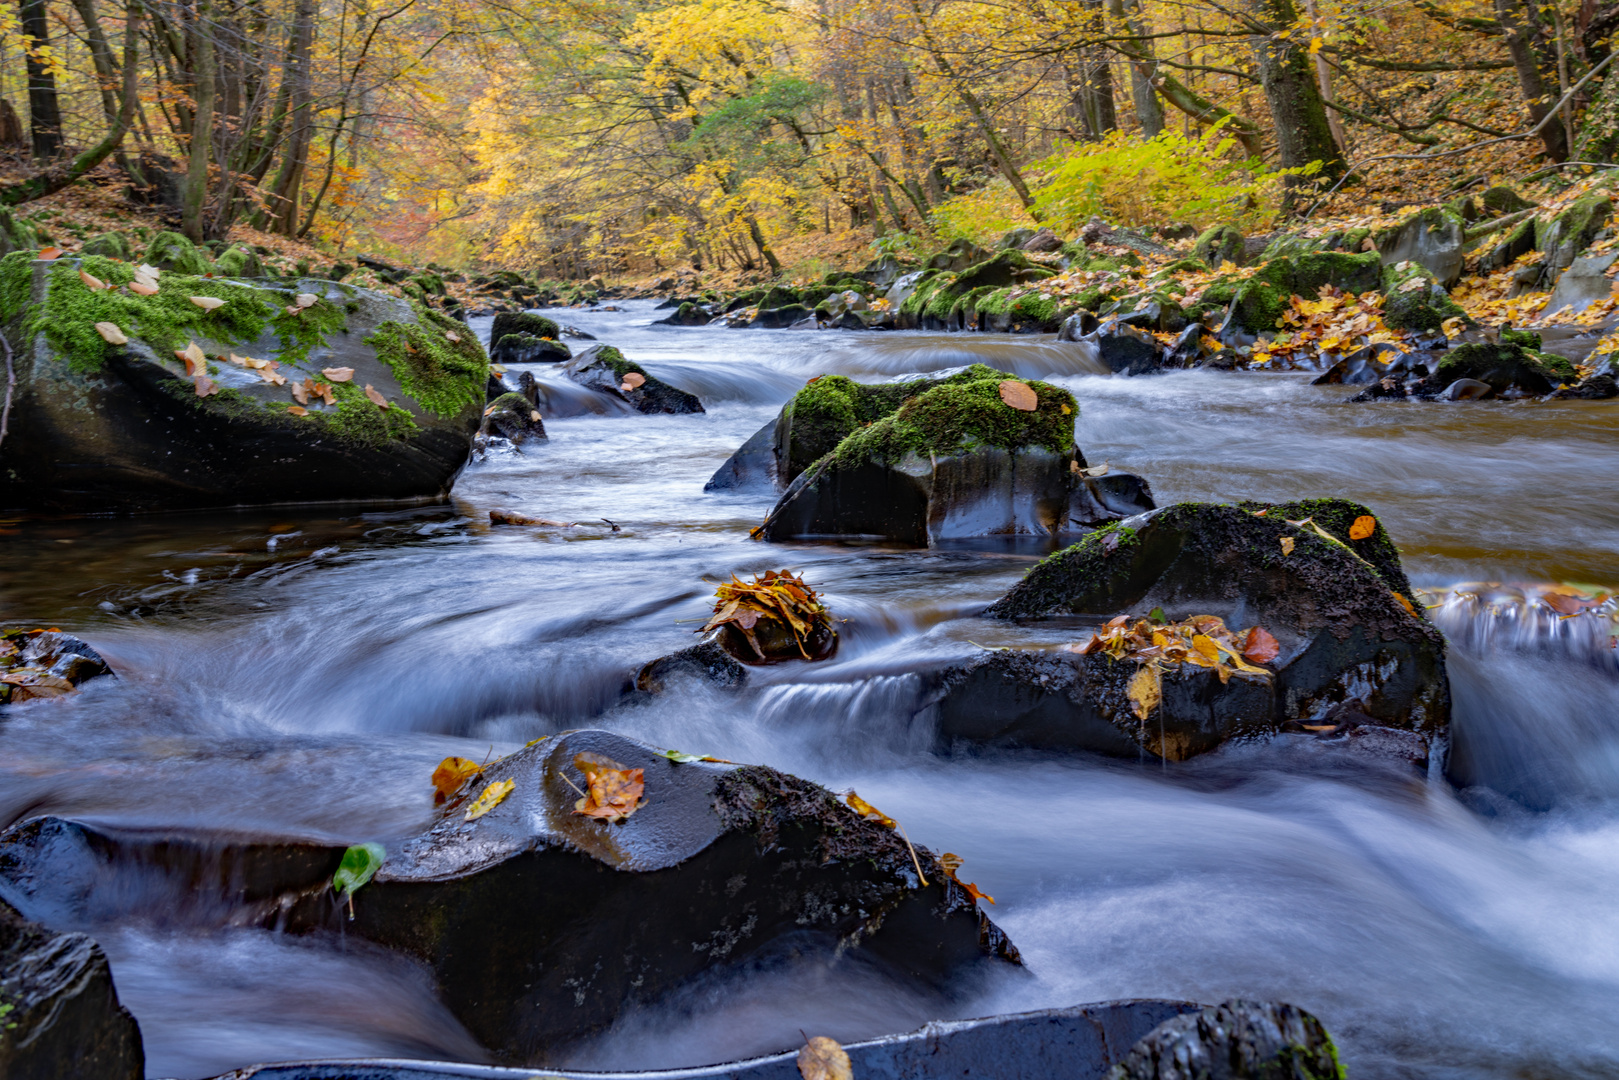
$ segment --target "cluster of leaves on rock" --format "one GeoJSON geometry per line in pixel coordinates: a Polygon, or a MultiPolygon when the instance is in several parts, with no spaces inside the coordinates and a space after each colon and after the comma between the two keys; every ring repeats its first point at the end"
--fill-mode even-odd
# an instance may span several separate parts
{"type": "Polygon", "coordinates": [[[789,629],[803,658],[811,659],[805,643],[817,624],[831,617],[814,589],[786,570],[765,572],[744,583],[733,574],[731,581],[721,584],[716,591],[712,615],[697,632],[704,633],[726,626],[732,626],[746,638],[760,655],[765,655],[753,631],[761,620],[769,620],[789,629]]]}

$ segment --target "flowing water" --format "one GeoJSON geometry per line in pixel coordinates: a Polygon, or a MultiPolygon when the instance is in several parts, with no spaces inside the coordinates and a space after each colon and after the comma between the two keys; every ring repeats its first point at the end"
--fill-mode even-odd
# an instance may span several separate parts
{"type": "MultiPolygon", "coordinates": [[[[350,842],[401,838],[430,820],[427,775],[447,753],[481,759],[566,727],[605,726],[664,746],[774,765],[839,790],[853,787],[933,849],[956,851],[1027,960],[1027,970],[972,987],[945,1010],[961,1017],[1134,996],[1285,999],[1316,1012],[1336,1035],[1354,1078],[1619,1076],[1619,678],[1602,633],[1554,649],[1531,626],[1479,633],[1478,615],[1446,611],[1462,790],[1320,756],[1307,738],[1228,751],[1176,767],[1030,754],[935,757],[911,722],[915,666],[1017,633],[974,616],[1047,550],[1031,542],[989,541],[926,551],[863,543],[764,546],[747,538],[774,499],[771,493],[703,494],[703,481],[811,375],[839,372],[867,382],[979,361],[1069,387],[1081,403],[1076,435],[1087,457],[1148,476],[1160,501],[1350,496],[1381,515],[1419,586],[1471,581],[1619,582],[1619,407],[1601,402],[1344,405],[1351,388],[1309,386],[1307,376],[1190,372],[1111,379],[1079,345],[997,336],[656,328],[649,303],[619,313],[555,311],[705,401],[703,416],[648,417],[603,411],[541,364],[550,442],[468,467],[448,504],[389,510],[314,508],[136,518],[0,521],[0,620],[66,628],[95,643],[120,674],[70,697],[13,708],[0,723],[0,824],[49,813],[130,829],[157,826],[350,842]],[[762,670],[739,698],[699,693],[623,706],[619,689],[638,664],[689,644],[716,579],[784,566],[803,571],[847,622],[834,661],[762,670]],[[496,507],[583,524],[571,529],[490,527],[496,507]]],[[[142,1024],[151,1076],[198,1078],[256,1061],[363,1055],[480,1059],[417,967],[348,940],[279,935],[171,880],[125,874],[54,917],[95,934],[109,954],[120,994],[142,1024]]],[[[719,1061],[798,1044],[801,1028],[847,1040],[915,1027],[941,1008],[851,967],[763,965],[698,984],[656,1009],[633,1014],[574,1058],[578,1068],[644,1068],[719,1061]]]]}

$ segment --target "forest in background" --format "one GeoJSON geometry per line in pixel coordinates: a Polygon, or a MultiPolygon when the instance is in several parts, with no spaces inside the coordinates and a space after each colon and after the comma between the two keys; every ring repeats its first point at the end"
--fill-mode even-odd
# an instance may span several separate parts
{"type": "Polygon", "coordinates": [[[1619,87],[1609,52],[1619,6],[1590,0],[1364,4],[1303,0],[931,0],[727,0],[520,2],[505,0],[24,0],[0,14],[0,203],[20,206],[87,177],[157,210],[196,241],[226,238],[238,226],[312,245],[338,258],[369,251],[413,261],[512,268],[544,278],[627,277],[675,269],[815,274],[876,252],[915,252],[1039,223],[1070,234],[1093,215],[1125,225],[1230,223],[1261,231],[1283,216],[1350,214],[1443,200],[1469,181],[1580,176],[1619,157],[1619,87]]]}

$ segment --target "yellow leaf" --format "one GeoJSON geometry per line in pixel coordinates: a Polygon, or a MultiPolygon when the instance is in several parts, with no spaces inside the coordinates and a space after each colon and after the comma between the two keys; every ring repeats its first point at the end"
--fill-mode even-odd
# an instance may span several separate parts
{"type": "Polygon", "coordinates": [[[1214,640],[1203,634],[1193,635],[1192,642],[1193,648],[1211,662],[1218,663],[1221,650],[1214,640]]]}
{"type": "Polygon", "coordinates": [[[1319,53],[1323,45],[1323,40],[1319,36],[1311,39],[1308,51],[1311,54],[1319,53]]]}
{"type": "Polygon", "coordinates": [[[507,779],[487,785],[474,803],[465,813],[465,821],[472,821],[488,813],[501,803],[515,787],[515,781],[507,779]]]}
{"type": "Polygon", "coordinates": [[[1295,541],[1293,537],[1282,537],[1280,540],[1281,549],[1284,555],[1291,555],[1294,549],[1295,541]]]}
{"type": "Polygon", "coordinates": [[[1128,695],[1138,719],[1145,720],[1153,709],[1159,704],[1162,694],[1161,675],[1157,668],[1150,663],[1140,668],[1131,679],[1128,690],[1128,695]]]}
{"type": "Polygon", "coordinates": [[[845,797],[846,803],[862,817],[868,820],[872,820],[891,828],[897,827],[895,821],[868,803],[851,790],[845,797]]]}
{"type": "Polygon", "coordinates": [[[808,1040],[797,1056],[797,1067],[804,1080],[853,1080],[852,1065],[847,1054],[835,1040],[824,1036],[816,1036],[808,1040]]]}
{"type": "Polygon", "coordinates": [[[469,759],[456,756],[452,756],[444,759],[437,767],[430,778],[437,793],[436,801],[441,802],[457,791],[471,779],[482,772],[482,767],[469,759]]]}

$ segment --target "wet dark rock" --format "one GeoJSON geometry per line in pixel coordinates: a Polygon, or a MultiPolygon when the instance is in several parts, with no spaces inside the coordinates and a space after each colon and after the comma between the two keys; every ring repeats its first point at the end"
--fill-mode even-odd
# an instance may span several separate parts
{"type": "Polygon", "coordinates": [[[587,332],[571,326],[562,326],[560,329],[562,336],[579,340],[596,340],[595,336],[587,332]]]}
{"type": "Polygon", "coordinates": [[[0,1076],[12,1080],[142,1080],[145,1071],[141,1035],[135,1020],[119,1001],[106,957],[95,941],[81,933],[58,934],[27,920],[6,902],[0,900],[0,999],[6,1006],[0,1030],[0,1076]]]}
{"type": "Polygon", "coordinates": [[[1138,746],[1175,761],[1207,751],[1230,739],[1280,731],[1290,722],[1314,722],[1341,702],[1354,698],[1377,723],[1438,740],[1448,731],[1450,702],[1442,636],[1412,607],[1410,589],[1390,540],[1380,525],[1368,539],[1348,540],[1348,524],[1368,511],[1345,500],[1317,500],[1280,506],[1179,504],[1101,529],[1042,562],[985,613],[991,617],[1024,619],[1060,615],[1144,617],[1159,607],[1170,620],[1214,614],[1234,630],[1261,625],[1282,646],[1270,679],[1238,673],[1223,687],[1210,669],[1181,666],[1164,674],[1164,702],[1141,721],[1125,694],[1137,665],[1098,654],[993,652],[948,674],[936,698],[941,738],[1083,748],[1106,753],[1136,753],[1138,746]],[[1288,522],[1307,518],[1343,541],[1341,545],[1288,522]]]}
{"type": "Polygon", "coordinates": [[[797,660],[818,661],[830,658],[837,650],[838,637],[832,617],[825,614],[817,619],[801,643],[787,625],[774,619],[762,618],[752,627],[751,637],[733,624],[727,624],[716,630],[714,640],[726,653],[740,663],[756,666],[797,660]]]}
{"type": "Polygon", "coordinates": [[[1138,375],[1159,371],[1165,367],[1166,352],[1156,338],[1149,332],[1116,320],[1109,320],[1102,323],[1093,338],[1099,359],[1115,374],[1138,375]]]}
{"type": "Polygon", "coordinates": [[[723,689],[738,689],[747,681],[747,669],[716,641],[709,640],[649,662],[640,669],[635,680],[636,689],[645,693],[661,693],[681,679],[705,682],[723,689]]]}
{"type": "Polygon", "coordinates": [[[771,420],[764,425],[723,463],[704,486],[706,492],[775,486],[778,470],[778,457],[775,443],[778,420],[771,420]]]}
{"type": "Polygon", "coordinates": [[[1133,229],[1116,227],[1093,216],[1080,230],[1078,240],[1087,245],[1106,245],[1123,247],[1138,254],[1161,257],[1172,254],[1171,249],[1133,229]]]}
{"type": "Polygon", "coordinates": [[[1561,399],[1607,400],[1619,397],[1619,383],[1612,374],[1600,373],[1591,376],[1575,386],[1559,390],[1552,396],[1561,399]]]}
{"type": "MultiPolygon", "coordinates": [[[[98,309],[78,281],[73,260],[23,263],[25,288],[4,314],[6,334],[15,348],[16,389],[0,459],[0,506],[74,512],[132,512],[293,502],[413,500],[444,495],[466,461],[486,397],[488,358],[463,323],[404,300],[320,279],[267,283],[165,277],[166,287],[227,299],[218,312],[185,316],[179,339],[192,338],[208,357],[210,386],[196,383],[164,337],[143,340],[130,327],[128,345],[108,345],[92,327],[98,309]],[[353,367],[353,381],[335,386],[337,405],[309,402],[306,416],[292,415],[291,385],[331,367],[353,367]],[[264,381],[256,371],[218,360],[229,352],[279,361],[282,386],[264,381]],[[300,292],[321,298],[299,317],[284,314],[300,292]],[[292,346],[288,322],[299,319],[308,340],[292,346]],[[362,391],[369,384],[390,404],[380,410],[362,391]],[[46,320],[44,334],[23,330],[36,317],[46,320]]],[[[130,273],[126,265],[91,259],[96,271],[114,280],[130,273]]]]}
{"type": "Polygon", "coordinates": [[[1075,474],[1068,508],[1068,524],[1081,527],[1096,526],[1134,516],[1157,508],[1146,479],[1130,473],[1111,470],[1100,476],[1093,477],[1081,472],[1075,474]]]}
{"type": "Polygon", "coordinates": [[[866,322],[859,314],[852,310],[846,310],[836,318],[827,324],[828,329],[855,330],[864,330],[869,328],[866,322]]]}
{"type": "Polygon", "coordinates": [[[707,325],[713,318],[707,311],[697,303],[686,301],[679,304],[678,309],[672,314],[657,322],[661,325],[692,326],[700,326],[707,325]]]}
{"type": "Polygon", "coordinates": [[[730,324],[749,328],[785,329],[805,320],[813,318],[813,311],[804,305],[795,303],[776,308],[762,308],[744,322],[730,324]]]}
{"type": "Polygon", "coordinates": [[[640,412],[650,414],[666,413],[675,414],[701,413],[705,410],[697,397],[663,382],[648,374],[637,364],[626,359],[617,349],[610,346],[598,345],[588,349],[572,359],[561,369],[567,377],[579,384],[626,401],[640,412]],[[625,375],[637,373],[645,380],[642,385],[627,390],[623,389],[625,375]]]}
{"type": "Polygon", "coordinates": [[[486,409],[475,444],[477,450],[484,453],[501,444],[519,450],[528,442],[546,441],[547,437],[540,412],[529,398],[521,393],[506,393],[494,400],[486,409]]]}
{"type": "Polygon", "coordinates": [[[647,745],[604,731],[580,731],[552,737],[489,766],[480,782],[514,781],[514,792],[485,816],[466,823],[460,805],[449,806],[441,823],[391,853],[372,882],[356,895],[356,918],[345,930],[418,958],[431,969],[445,1005],[500,1062],[542,1065],[564,1054],[569,1045],[606,1029],[626,1010],[649,1005],[694,976],[789,950],[798,957],[858,956],[912,988],[959,994],[972,984],[971,972],[1018,959],[1014,947],[922,847],[915,852],[930,885],[920,886],[908,847],[896,831],[859,817],[823,788],[765,767],[672,761],[647,745]],[[645,803],[617,825],[573,813],[584,779],[572,762],[587,751],[645,771],[645,803]]]}
{"type": "Polygon", "coordinates": [[[1498,396],[1514,391],[1527,395],[1543,395],[1549,393],[1574,372],[1566,361],[1553,361],[1567,367],[1567,372],[1560,372],[1539,355],[1533,354],[1519,345],[1500,343],[1472,343],[1450,350],[1440,359],[1433,373],[1421,387],[1412,387],[1414,393],[1429,396],[1436,395],[1460,379],[1485,383],[1498,396]]]}
{"type": "Polygon", "coordinates": [[[566,344],[553,338],[542,338],[527,334],[506,334],[496,341],[490,353],[491,362],[502,364],[515,364],[549,362],[564,362],[571,358],[572,352],[566,344]]]}
{"type": "Polygon", "coordinates": [[[926,264],[928,268],[959,272],[990,259],[992,254],[967,239],[957,239],[941,251],[931,256],[926,264]]]}
{"type": "Polygon", "coordinates": [[[1094,333],[1100,325],[1100,321],[1096,315],[1086,308],[1064,318],[1057,334],[1057,341],[1078,341],[1094,333]]]}
{"type": "Polygon", "coordinates": [[[1438,396],[1440,400],[1452,401],[1481,400],[1494,396],[1495,390],[1487,383],[1476,379],[1462,378],[1449,383],[1438,396]]]}
{"type": "MultiPolygon", "coordinates": [[[[1201,1009],[1195,1003],[1161,1000],[1126,1000],[966,1020],[932,1022],[919,1030],[844,1045],[855,1077],[867,1080],[960,1080],[964,1077],[1060,1078],[1064,1080],[1100,1080],[1138,1042],[1166,1019],[1201,1009]]],[[[253,1066],[220,1080],[452,1080],[495,1080],[487,1069],[439,1062],[419,1063],[344,1061],[253,1066]]],[[[702,1069],[631,1074],[640,1080],[802,1080],[797,1064],[797,1047],[781,1053],[702,1069]]],[[[598,1080],[599,1075],[552,1069],[546,1073],[561,1080],[598,1080]]]]}
{"type": "Polygon", "coordinates": [[[1203,338],[1208,329],[1201,323],[1193,322],[1182,329],[1175,343],[1166,352],[1163,364],[1164,368],[1182,369],[1200,366],[1203,358],[1203,338]]]}
{"type": "Polygon", "coordinates": [[[93,678],[113,675],[111,668],[93,647],[77,637],[55,630],[7,630],[0,627],[0,676],[12,681],[0,683],[0,705],[13,704],[65,694],[93,678]]]}
{"type": "MultiPolygon", "coordinates": [[[[1393,345],[1385,342],[1367,345],[1343,357],[1319,377],[1312,381],[1312,385],[1370,385],[1386,377],[1403,376],[1413,373],[1416,361],[1393,345]]],[[[1424,366],[1422,373],[1427,374],[1424,366]]]]}
{"type": "Polygon", "coordinates": [[[1411,396],[1402,380],[1394,375],[1380,379],[1348,400],[1353,403],[1360,403],[1378,401],[1408,400],[1411,396]]]}
{"type": "Polygon", "coordinates": [[[1140,1040],[1107,1076],[1107,1080],[1341,1080],[1342,1070],[1333,1040],[1315,1016],[1292,1005],[1235,1000],[1171,1018],[1140,1040]]]}

